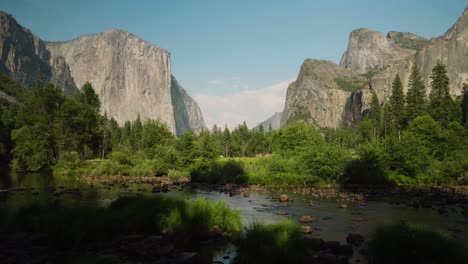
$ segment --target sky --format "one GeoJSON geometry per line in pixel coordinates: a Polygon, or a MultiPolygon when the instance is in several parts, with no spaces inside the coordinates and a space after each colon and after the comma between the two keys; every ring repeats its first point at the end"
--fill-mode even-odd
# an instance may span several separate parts
{"type": "Polygon", "coordinates": [[[239,0],[234,1],[212,0],[169,0],[163,1],[155,0],[0,0],[0,9],[13,15],[20,23],[42,39],[52,41],[64,41],[86,34],[95,33],[110,29],[123,29],[171,52],[171,61],[173,74],[179,82],[199,104],[208,126],[228,124],[231,128],[244,121],[251,127],[266,119],[274,113],[283,110],[287,86],[296,78],[302,63],[306,58],[327,59],[338,63],[347,46],[349,34],[353,29],[365,27],[385,33],[391,30],[410,32],[429,38],[443,35],[458,18],[468,4],[468,0],[397,0],[387,1],[365,0],[317,0],[313,1],[239,0]]]}

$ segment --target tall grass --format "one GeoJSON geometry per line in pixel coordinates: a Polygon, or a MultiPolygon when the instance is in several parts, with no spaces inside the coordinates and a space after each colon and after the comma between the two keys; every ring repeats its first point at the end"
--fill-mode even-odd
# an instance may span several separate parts
{"type": "MultiPolygon", "coordinates": [[[[211,203],[205,200],[190,201],[157,197],[138,196],[136,197],[122,197],[113,202],[107,207],[102,207],[95,204],[79,205],[72,207],[49,204],[26,205],[13,214],[0,209],[0,232],[28,232],[48,235],[48,242],[51,247],[61,249],[73,249],[92,245],[96,246],[105,245],[118,237],[133,234],[157,234],[166,231],[172,231],[181,238],[187,237],[192,238],[199,238],[201,234],[209,232],[215,224],[224,231],[232,233],[240,232],[242,226],[239,212],[232,210],[223,202],[211,203]]],[[[189,240],[180,239],[185,241],[196,242],[195,240],[189,240]]]]}
{"type": "Polygon", "coordinates": [[[306,246],[305,238],[298,225],[291,221],[281,221],[283,222],[268,225],[259,223],[254,223],[246,232],[243,238],[238,243],[238,255],[236,259],[236,263],[299,263],[301,262],[305,252],[306,246]]]}
{"type": "Polygon", "coordinates": [[[202,235],[202,232],[209,230],[216,226],[222,231],[233,233],[237,233],[241,231],[242,225],[240,214],[239,212],[231,209],[228,206],[224,201],[210,202],[205,199],[196,199],[198,200],[184,202],[184,205],[171,209],[169,213],[161,218],[161,224],[164,230],[165,231],[174,234],[180,234],[189,233],[193,236],[197,236],[202,235]]]}

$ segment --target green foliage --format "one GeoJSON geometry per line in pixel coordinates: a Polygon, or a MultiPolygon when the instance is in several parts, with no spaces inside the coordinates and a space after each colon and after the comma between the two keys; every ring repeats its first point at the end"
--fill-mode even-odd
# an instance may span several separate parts
{"type": "Polygon", "coordinates": [[[238,255],[236,258],[236,263],[302,263],[306,248],[306,240],[299,226],[291,221],[281,221],[283,222],[267,225],[259,223],[255,223],[249,228],[248,228],[243,237],[238,243],[238,255]]]}
{"type": "Polygon", "coordinates": [[[396,44],[401,47],[418,51],[429,44],[430,40],[423,38],[409,38],[404,36],[404,33],[400,32],[395,36],[391,38],[394,42],[396,44]]]}
{"type": "Polygon", "coordinates": [[[36,171],[41,169],[47,166],[49,161],[48,145],[47,136],[43,135],[44,126],[36,125],[31,127],[27,126],[22,127],[18,129],[12,131],[12,139],[16,144],[12,151],[15,156],[17,164],[22,168],[32,171],[36,171]]]}
{"type": "Polygon", "coordinates": [[[463,89],[461,102],[462,120],[462,125],[466,128],[464,129],[468,129],[468,84],[466,83],[464,84],[463,85],[463,89]]]}
{"type": "Polygon", "coordinates": [[[199,159],[189,168],[191,180],[195,182],[203,182],[215,184],[236,183],[245,183],[247,180],[246,175],[241,162],[230,159],[226,161],[214,160],[209,160],[199,159]]]}
{"type": "Polygon", "coordinates": [[[370,255],[373,263],[432,263],[436,264],[455,263],[464,263],[468,257],[466,250],[462,245],[452,239],[447,235],[431,229],[427,228],[409,225],[403,222],[402,224],[391,225],[377,228],[372,237],[370,248],[370,255]]]}
{"type": "Polygon", "coordinates": [[[386,179],[385,174],[386,166],[385,161],[383,157],[383,150],[381,145],[379,141],[375,140],[361,145],[358,151],[358,158],[350,161],[346,166],[344,175],[343,182],[347,184],[382,184],[386,183],[386,179]]]}
{"type": "Polygon", "coordinates": [[[82,161],[80,159],[79,155],[76,151],[72,151],[70,152],[61,152],[58,163],[57,164],[58,167],[69,169],[76,169],[80,167],[82,163],[82,161]]]}
{"type": "Polygon", "coordinates": [[[224,201],[210,202],[205,199],[198,199],[194,201],[185,201],[183,205],[170,210],[168,214],[158,219],[161,223],[163,230],[172,234],[190,234],[194,239],[198,238],[206,232],[214,229],[215,226],[219,228],[221,232],[225,231],[231,233],[237,233],[241,232],[242,224],[239,211],[230,209],[228,205],[224,201]]]}
{"type": "Polygon", "coordinates": [[[100,100],[98,96],[92,86],[90,82],[86,82],[82,87],[80,91],[76,96],[78,101],[87,105],[94,109],[94,111],[98,112],[100,108],[101,104],[100,100]]]}
{"type": "Polygon", "coordinates": [[[323,181],[333,182],[337,181],[341,178],[344,173],[345,168],[348,163],[351,159],[351,154],[346,150],[340,147],[332,145],[326,145],[319,147],[306,149],[300,158],[302,169],[308,176],[312,178],[316,177],[323,181]]]}
{"type": "Polygon", "coordinates": [[[405,121],[405,98],[403,92],[403,86],[400,78],[398,74],[397,74],[392,84],[392,94],[389,99],[388,103],[389,107],[389,118],[391,123],[390,125],[395,128],[399,131],[404,127],[405,121]]]}
{"type": "MultiPolygon", "coordinates": [[[[138,196],[134,197],[121,197],[114,201],[109,206],[103,207],[91,204],[74,204],[72,208],[61,204],[35,204],[20,208],[16,211],[9,214],[9,218],[0,218],[0,232],[22,232],[27,231],[34,234],[46,234],[47,244],[53,248],[69,250],[83,247],[83,245],[95,247],[99,247],[124,236],[138,234],[159,234],[165,231],[176,231],[180,242],[185,241],[198,242],[192,237],[209,232],[213,225],[217,225],[223,231],[234,233],[239,232],[242,226],[239,212],[231,209],[223,202],[211,203],[205,200],[190,201],[171,199],[153,196],[138,196]],[[175,221],[176,212],[180,212],[184,217],[175,221]],[[187,231],[178,233],[182,230],[187,231]]],[[[5,208],[0,208],[0,215],[4,215],[5,208]]]]}
{"type": "Polygon", "coordinates": [[[442,125],[440,126],[446,127],[449,122],[454,120],[457,115],[456,111],[456,107],[454,107],[455,102],[453,100],[450,95],[449,83],[449,79],[447,75],[447,71],[445,65],[438,61],[432,70],[431,80],[432,90],[431,88],[429,107],[429,111],[432,117],[442,125]]]}
{"type": "Polygon", "coordinates": [[[414,63],[413,65],[409,79],[408,90],[406,97],[406,121],[409,122],[415,118],[426,114],[427,102],[426,93],[426,89],[423,82],[418,66],[414,63]]]}
{"type": "Polygon", "coordinates": [[[113,151],[109,156],[109,160],[110,160],[117,163],[117,164],[126,165],[132,165],[132,162],[128,155],[125,153],[117,151],[113,151]]]}
{"type": "Polygon", "coordinates": [[[167,176],[169,179],[175,182],[177,182],[186,180],[190,180],[190,176],[188,172],[171,169],[169,169],[167,176]]]}
{"type": "Polygon", "coordinates": [[[372,122],[373,130],[373,138],[378,138],[376,137],[380,134],[380,130],[382,121],[382,109],[377,96],[375,92],[372,95],[371,103],[368,115],[369,120],[372,122]]]}
{"type": "Polygon", "coordinates": [[[350,92],[356,92],[362,90],[362,89],[368,82],[368,80],[363,78],[349,77],[337,77],[333,79],[337,85],[339,89],[350,92]]]}
{"type": "Polygon", "coordinates": [[[273,139],[273,149],[274,151],[283,155],[296,155],[300,153],[305,148],[325,144],[324,140],[321,134],[319,129],[302,121],[298,121],[278,131],[275,135],[273,139]]]}

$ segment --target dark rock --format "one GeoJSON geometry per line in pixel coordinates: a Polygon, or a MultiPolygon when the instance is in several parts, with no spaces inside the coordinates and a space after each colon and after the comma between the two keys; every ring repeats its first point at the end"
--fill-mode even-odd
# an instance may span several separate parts
{"type": "Polygon", "coordinates": [[[347,236],[346,240],[349,244],[358,246],[361,245],[364,241],[364,237],[362,235],[355,233],[351,233],[347,236]]]}
{"type": "Polygon", "coordinates": [[[323,239],[319,238],[307,238],[306,243],[306,244],[310,249],[315,250],[321,250],[323,248],[324,244],[325,243],[323,239]]]}
{"type": "Polygon", "coordinates": [[[351,256],[353,255],[353,250],[352,246],[348,244],[349,245],[341,245],[338,249],[337,253],[338,255],[351,256]]]}
{"type": "Polygon", "coordinates": [[[334,253],[337,254],[339,251],[340,246],[340,242],[336,241],[328,241],[324,243],[324,249],[326,249],[330,250],[334,253]]]}

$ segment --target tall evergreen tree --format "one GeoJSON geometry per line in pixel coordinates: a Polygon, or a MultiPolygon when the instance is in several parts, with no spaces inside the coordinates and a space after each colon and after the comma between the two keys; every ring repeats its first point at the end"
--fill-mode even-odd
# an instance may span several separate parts
{"type": "Polygon", "coordinates": [[[461,102],[462,118],[462,123],[466,130],[467,128],[468,130],[468,84],[464,84],[463,86],[463,90],[461,102]]]}
{"type": "Polygon", "coordinates": [[[409,84],[408,91],[406,97],[406,122],[409,122],[418,116],[422,116],[426,114],[427,104],[426,93],[426,89],[420,74],[420,70],[416,64],[413,65],[409,79],[409,84]]]}
{"type": "Polygon", "coordinates": [[[400,78],[398,74],[397,74],[393,82],[392,87],[392,94],[389,99],[388,104],[388,118],[391,127],[396,129],[399,133],[404,126],[405,118],[405,98],[403,92],[403,86],[400,78]]]}
{"type": "Polygon", "coordinates": [[[435,65],[432,70],[432,75],[429,77],[432,79],[431,84],[432,87],[430,95],[429,111],[432,117],[437,121],[444,127],[452,120],[454,113],[450,113],[453,111],[453,107],[452,107],[454,103],[450,95],[449,84],[449,79],[447,73],[446,66],[439,61],[435,65]]]}
{"type": "Polygon", "coordinates": [[[371,103],[369,111],[369,118],[372,123],[373,129],[373,133],[375,139],[378,135],[380,131],[381,124],[382,118],[382,110],[377,96],[375,92],[374,92],[372,96],[371,103]]]}
{"type": "Polygon", "coordinates": [[[87,82],[82,86],[82,88],[77,96],[78,101],[89,105],[95,109],[98,112],[100,108],[101,104],[100,100],[98,96],[92,86],[91,83],[87,82]]]}
{"type": "Polygon", "coordinates": [[[226,124],[225,123],[224,133],[223,131],[222,139],[223,151],[223,155],[226,157],[230,156],[230,150],[231,138],[231,134],[226,124]]]}

